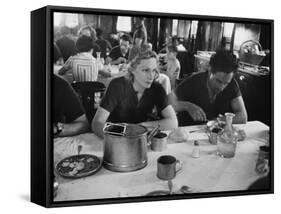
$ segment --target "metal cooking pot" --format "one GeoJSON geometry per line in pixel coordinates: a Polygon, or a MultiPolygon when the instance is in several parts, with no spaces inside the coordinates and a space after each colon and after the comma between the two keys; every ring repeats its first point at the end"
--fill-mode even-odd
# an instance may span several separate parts
{"type": "Polygon", "coordinates": [[[104,167],[112,171],[125,172],[133,171],[138,170],[144,168],[147,164],[147,146],[154,135],[158,133],[159,129],[155,127],[148,135],[148,129],[143,126],[135,124],[122,124],[106,123],[103,129],[105,141],[104,150],[104,157],[103,159],[104,167]]]}

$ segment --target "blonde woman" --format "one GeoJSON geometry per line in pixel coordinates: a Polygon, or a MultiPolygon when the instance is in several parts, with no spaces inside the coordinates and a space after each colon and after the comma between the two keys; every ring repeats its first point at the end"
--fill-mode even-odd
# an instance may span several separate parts
{"type": "Polygon", "coordinates": [[[97,111],[91,125],[93,132],[100,137],[103,137],[103,130],[104,124],[108,121],[115,123],[131,123],[140,124],[149,127],[154,126],[154,127],[159,125],[161,130],[170,130],[178,126],[177,118],[174,110],[168,102],[167,94],[161,85],[155,81],[159,75],[157,67],[157,56],[155,52],[146,49],[139,52],[129,65],[128,71],[128,75],[114,79],[110,83],[104,96],[100,106],[97,111]],[[156,115],[153,116],[153,109],[157,110],[156,115]]]}

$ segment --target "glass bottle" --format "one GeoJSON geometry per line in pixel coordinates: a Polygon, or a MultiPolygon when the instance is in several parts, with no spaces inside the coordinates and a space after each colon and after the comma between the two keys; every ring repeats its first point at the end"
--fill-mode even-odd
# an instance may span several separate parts
{"type": "Polygon", "coordinates": [[[235,154],[238,137],[238,134],[232,125],[233,117],[236,116],[232,113],[225,113],[226,123],[224,130],[218,135],[217,142],[217,149],[218,155],[219,155],[225,158],[230,158],[234,157],[235,154]]]}
{"type": "Polygon", "coordinates": [[[101,58],[101,52],[96,52],[97,58],[97,60],[98,70],[102,70],[103,68],[103,63],[102,59],[104,58],[101,58]]]}

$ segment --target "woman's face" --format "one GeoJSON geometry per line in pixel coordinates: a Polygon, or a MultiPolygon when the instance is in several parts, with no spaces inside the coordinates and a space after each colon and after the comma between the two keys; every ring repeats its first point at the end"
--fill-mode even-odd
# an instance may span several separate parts
{"type": "Polygon", "coordinates": [[[121,39],[120,42],[120,48],[122,53],[127,53],[129,49],[130,43],[129,45],[129,41],[126,41],[121,39]]]}
{"type": "Polygon", "coordinates": [[[85,29],[81,31],[81,35],[82,35],[86,36],[91,37],[91,31],[89,29],[85,29]]]}
{"type": "Polygon", "coordinates": [[[134,83],[138,85],[138,87],[140,87],[144,89],[149,88],[154,80],[156,75],[157,75],[157,62],[155,58],[151,58],[149,59],[143,59],[132,72],[134,76],[134,83]]]}
{"type": "Polygon", "coordinates": [[[141,46],[143,39],[141,38],[136,38],[135,41],[135,45],[140,46],[141,46]]]}

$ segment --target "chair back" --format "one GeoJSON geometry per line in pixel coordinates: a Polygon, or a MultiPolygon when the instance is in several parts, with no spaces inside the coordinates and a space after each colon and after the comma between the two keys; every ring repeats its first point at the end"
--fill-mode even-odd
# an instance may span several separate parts
{"type": "Polygon", "coordinates": [[[100,82],[94,81],[90,81],[88,82],[74,82],[73,81],[72,86],[77,93],[81,101],[86,112],[87,119],[88,119],[90,123],[93,118],[102,98],[106,88],[104,84],[100,82]]]}

